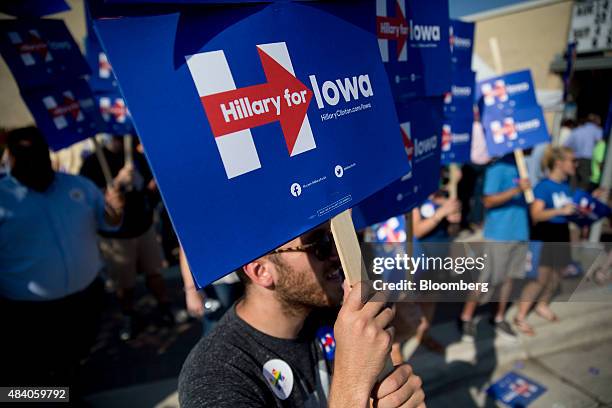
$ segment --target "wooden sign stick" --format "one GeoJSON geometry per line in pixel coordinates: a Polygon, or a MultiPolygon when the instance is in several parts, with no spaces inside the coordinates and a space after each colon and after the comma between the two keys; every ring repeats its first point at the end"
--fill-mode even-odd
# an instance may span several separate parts
{"type": "Polygon", "coordinates": [[[102,170],[103,176],[105,180],[107,188],[111,187],[113,182],[112,174],[109,167],[108,163],[102,149],[95,136],[90,138],[94,146],[94,150],[102,170]]]}
{"type": "MultiPolygon", "coordinates": [[[[365,281],[369,280],[365,266],[351,214],[349,208],[331,219],[331,229],[344,273],[345,278],[350,286],[360,281],[365,281]]],[[[383,380],[394,368],[391,358],[388,356],[385,363],[385,367],[378,377],[379,381],[383,380]]]]}
{"type": "Polygon", "coordinates": [[[123,139],[124,145],[124,165],[127,166],[132,166],[133,164],[133,152],[132,148],[133,144],[133,137],[130,135],[125,135],[123,139]]]}
{"type": "Polygon", "coordinates": [[[455,200],[458,198],[458,185],[460,178],[460,170],[458,164],[452,162],[449,166],[449,183],[448,188],[449,194],[449,198],[455,200]]]}
{"type": "MultiPolygon", "coordinates": [[[[492,54],[497,75],[503,75],[503,67],[499,44],[496,37],[490,37],[489,43],[492,54]]],[[[514,155],[520,179],[528,179],[529,177],[523,151],[522,149],[514,149],[514,155]]],[[[534,200],[534,194],[531,188],[524,191],[525,200],[530,205],[534,200]]]]}

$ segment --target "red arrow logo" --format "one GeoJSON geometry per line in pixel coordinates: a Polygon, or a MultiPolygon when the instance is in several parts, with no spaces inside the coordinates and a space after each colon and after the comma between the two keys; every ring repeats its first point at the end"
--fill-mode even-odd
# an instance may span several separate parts
{"type": "Polygon", "coordinates": [[[400,126],[401,135],[402,133],[402,138],[404,145],[405,151],[408,157],[409,162],[412,163],[413,156],[414,152],[414,145],[409,134],[401,127],[400,126]]]}
{"type": "Polygon", "coordinates": [[[38,53],[44,60],[47,56],[48,50],[48,45],[40,37],[30,32],[27,41],[17,45],[18,50],[20,54],[38,53]]]}
{"type": "Polygon", "coordinates": [[[75,119],[77,118],[80,112],[80,107],[78,102],[74,99],[68,96],[64,96],[64,100],[62,104],[48,110],[50,114],[53,118],[69,114],[75,119]]]}
{"type": "Polygon", "coordinates": [[[396,17],[391,17],[377,16],[377,38],[397,41],[397,56],[399,56],[408,38],[409,31],[409,27],[404,15],[398,3],[396,1],[396,17]]]}
{"type": "Polygon", "coordinates": [[[251,86],[200,97],[207,116],[214,136],[218,137],[231,133],[279,121],[290,153],[293,149],[313,95],[312,91],[270,56],[258,48],[258,52],[267,81],[267,83],[251,86]]]}

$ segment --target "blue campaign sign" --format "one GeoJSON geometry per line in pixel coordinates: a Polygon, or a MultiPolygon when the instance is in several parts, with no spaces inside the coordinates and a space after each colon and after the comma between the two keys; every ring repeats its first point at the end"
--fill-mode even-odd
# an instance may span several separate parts
{"type": "Polygon", "coordinates": [[[450,62],[448,0],[413,1],[403,0],[376,0],[376,30],[381,56],[387,71],[394,95],[397,100],[419,96],[441,96],[450,89],[450,62]]]}
{"type": "Polygon", "coordinates": [[[22,20],[0,20],[0,52],[8,65],[20,88],[25,89],[34,87],[55,85],[58,81],[72,80],[89,72],[88,66],[79,49],[63,21],[48,19],[26,19],[22,20]]]}
{"type": "Polygon", "coordinates": [[[539,275],[538,276],[538,271],[540,260],[541,251],[543,243],[542,241],[529,241],[527,253],[526,257],[525,270],[526,274],[525,277],[529,279],[537,279],[539,275]]]}
{"type": "Polygon", "coordinates": [[[451,19],[450,22],[450,36],[449,40],[450,44],[451,60],[453,70],[464,71],[471,71],[471,67],[473,48],[475,24],[473,23],[463,22],[459,20],[451,19]]]}
{"type": "Polygon", "coordinates": [[[52,14],[70,10],[70,6],[63,0],[2,0],[0,3],[0,12],[2,13],[20,18],[37,18],[52,14]]]}
{"type": "Polygon", "coordinates": [[[52,150],[58,150],[71,145],[95,134],[104,128],[96,102],[85,80],[80,79],[72,82],[59,84],[53,87],[45,88],[39,88],[23,91],[22,96],[37,124],[52,150]]]}
{"type": "Polygon", "coordinates": [[[539,397],[547,391],[546,387],[523,375],[511,371],[489,387],[487,393],[495,400],[508,407],[527,407],[539,397]]]}
{"type": "Polygon", "coordinates": [[[589,225],[603,218],[609,217],[612,213],[612,209],[608,206],[583,190],[577,189],[574,194],[573,199],[577,211],[575,215],[568,217],[568,220],[581,226],[589,225]]]}
{"type": "Polygon", "coordinates": [[[86,58],[91,70],[91,74],[88,79],[88,81],[93,92],[118,92],[118,85],[110,64],[107,57],[98,41],[95,32],[90,32],[85,41],[86,53],[86,58]]]}
{"type": "Polygon", "coordinates": [[[406,232],[406,226],[405,217],[401,216],[393,217],[383,222],[373,225],[372,230],[373,234],[369,242],[380,243],[399,243],[406,242],[407,237],[406,232]]]}
{"type": "Polygon", "coordinates": [[[256,258],[349,208],[407,172],[409,168],[398,133],[398,122],[385,70],[380,60],[377,42],[373,34],[314,7],[296,3],[281,3],[270,6],[263,5],[190,10],[186,13],[97,20],[95,24],[103,46],[111,62],[176,230],[189,260],[197,284],[203,286],[256,258]],[[340,46],[329,38],[351,38],[340,46]],[[317,30],[301,29],[316,26],[317,30]]]}
{"type": "Polygon", "coordinates": [[[131,133],[133,132],[133,128],[130,114],[123,98],[119,92],[107,92],[95,94],[95,98],[99,108],[100,114],[106,126],[105,126],[104,132],[116,135],[121,135],[131,133]]]}
{"type": "Polygon", "coordinates": [[[441,164],[446,165],[453,163],[466,163],[470,162],[471,146],[471,135],[473,123],[473,117],[450,116],[446,118],[442,127],[441,146],[441,164]]]}
{"type": "Polygon", "coordinates": [[[452,71],[451,76],[451,90],[444,95],[444,113],[448,115],[465,116],[463,117],[473,116],[474,102],[475,72],[471,71],[452,71]]]}
{"type": "Polygon", "coordinates": [[[358,206],[353,209],[353,220],[357,229],[361,229],[373,224],[381,222],[395,216],[406,213],[426,199],[428,195],[438,190],[439,186],[441,139],[440,134],[443,122],[442,107],[442,98],[412,99],[402,104],[397,104],[398,116],[400,120],[400,134],[404,143],[404,151],[411,166],[411,171],[395,181],[391,184],[365,200],[358,206]]]}
{"type": "Polygon", "coordinates": [[[491,109],[485,110],[483,115],[482,120],[488,152],[491,157],[500,157],[512,152],[515,149],[526,149],[541,143],[545,143],[550,142],[550,137],[547,129],[542,110],[539,106],[536,105],[526,109],[517,109],[511,114],[504,114],[504,112],[496,109],[491,109]]]}
{"type": "Polygon", "coordinates": [[[493,109],[503,110],[504,112],[508,113],[515,109],[522,109],[531,107],[537,105],[535,90],[530,70],[523,70],[495,77],[479,82],[476,87],[476,100],[482,108],[481,111],[493,109]]]}

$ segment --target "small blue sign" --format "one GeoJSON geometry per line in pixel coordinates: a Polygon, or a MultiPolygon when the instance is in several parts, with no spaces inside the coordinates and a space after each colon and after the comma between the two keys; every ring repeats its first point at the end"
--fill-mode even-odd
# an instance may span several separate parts
{"type": "Polygon", "coordinates": [[[574,194],[573,199],[577,211],[575,215],[568,217],[568,220],[581,226],[589,225],[603,218],[609,217],[612,213],[612,209],[608,206],[594,197],[590,194],[582,190],[578,189],[574,194]]]}
{"type": "Polygon", "coordinates": [[[523,375],[511,371],[489,387],[487,393],[495,400],[508,407],[517,408],[523,408],[528,406],[532,403],[539,397],[546,392],[547,388],[523,375]]]}
{"type": "Polygon", "coordinates": [[[525,270],[526,274],[525,277],[529,279],[537,279],[539,275],[538,274],[538,270],[540,261],[540,257],[543,243],[542,241],[529,241],[527,253],[526,257],[525,270]]]}
{"type": "Polygon", "coordinates": [[[22,97],[52,150],[58,150],[69,146],[88,137],[93,136],[104,128],[96,102],[85,80],[81,79],[75,81],[61,84],[54,87],[40,88],[22,91],[22,97]]]}
{"type": "Polygon", "coordinates": [[[335,356],[335,352],[336,346],[333,329],[332,327],[326,325],[319,328],[316,333],[316,337],[325,355],[326,360],[333,361],[335,356]]]}
{"type": "Polygon", "coordinates": [[[372,239],[368,242],[381,243],[399,243],[406,242],[407,237],[406,232],[406,224],[404,216],[396,216],[398,217],[393,217],[381,223],[376,224],[372,226],[373,234],[372,239]]]}
{"type": "Polygon", "coordinates": [[[105,132],[115,135],[121,135],[133,133],[133,128],[129,111],[122,96],[118,92],[96,93],[95,98],[99,108],[100,114],[106,125],[105,132]]]}
{"type": "Polygon", "coordinates": [[[523,109],[516,109],[510,114],[505,114],[503,111],[495,109],[485,109],[482,120],[488,150],[490,157],[500,157],[512,152],[515,149],[526,149],[541,143],[545,143],[550,142],[550,137],[547,129],[542,110],[539,106],[535,105],[531,107],[523,109]]]}
{"type": "MultiPolygon", "coordinates": [[[[398,119],[375,35],[307,3],[288,2],[271,5],[190,9],[188,13],[101,19],[94,23],[122,91],[174,225],[186,253],[197,284],[202,287],[335,216],[405,174],[409,168],[398,132],[398,119]],[[347,38],[341,46],[329,38],[347,38]],[[298,27],[318,27],[310,31],[298,27]]],[[[335,8],[344,8],[346,14],[355,13],[354,4],[335,3],[335,8]]]]}
{"type": "Polygon", "coordinates": [[[478,82],[476,89],[476,100],[481,108],[481,112],[497,109],[506,114],[511,114],[514,109],[524,109],[537,106],[535,90],[530,70],[523,70],[495,77],[482,81],[478,82]]]}
{"type": "Polygon", "coordinates": [[[441,142],[441,161],[444,166],[452,163],[462,164],[460,163],[469,163],[471,159],[471,137],[473,122],[473,116],[464,117],[458,116],[450,116],[445,119],[442,129],[441,142]]]}
{"type": "Polygon", "coordinates": [[[439,184],[441,144],[441,132],[443,123],[442,98],[425,98],[409,100],[402,104],[396,105],[400,122],[400,132],[404,145],[404,149],[411,167],[411,171],[367,199],[353,209],[353,218],[356,229],[361,229],[367,226],[381,222],[395,216],[407,213],[414,207],[422,202],[432,193],[439,189],[439,184]]]}
{"type": "Polygon", "coordinates": [[[89,73],[89,68],[78,47],[63,21],[48,19],[20,19],[16,20],[0,20],[0,51],[15,78],[20,89],[25,89],[43,86],[53,86],[62,81],[71,81],[81,76],[89,73]]]}
{"type": "Polygon", "coordinates": [[[449,38],[452,66],[453,70],[464,71],[471,71],[471,67],[473,48],[475,24],[473,23],[463,22],[459,20],[451,19],[450,22],[450,40],[449,38]]]}
{"type": "Polygon", "coordinates": [[[386,68],[394,96],[398,100],[420,96],[438,96],[443,95],[450,90],[450,62],[448,0],[411,1],[405,0],[376,0],[376,32],[381,56],[386,68]]]}
{"type": "Polygon", "coordinates": [[[96,93],[101,92],[119,92],[118,85],[111,66],[105,53],[100,45],[94,32],[91,32],[85,40],[86,58],[91,70],[91,74],[88,79],[92,91],[96,93]]]}
{"type": "Polygon", "coordinates": [[[467,117],[473,117],[474,107],[475,72],[471,71],[452,71],[451,77],[452,83],[450,91],[445,94],[444,103],[444,111],[445,115],[451,115],[467,117]]]}

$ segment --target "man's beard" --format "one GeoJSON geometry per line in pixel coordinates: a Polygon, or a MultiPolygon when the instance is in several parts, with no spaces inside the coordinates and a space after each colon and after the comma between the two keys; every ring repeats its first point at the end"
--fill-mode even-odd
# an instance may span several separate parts
{"type": "MultiPolygon", "coordinates": [[[[308,312],[312,309],[316,308],[337,306],[342,298],[340,285],[338,289],[340,291],[339,298],[335,299],[333,295],[331,297],[324,289],[326,281],[319,282],[316,278],[325,279],[322,277],[317,277],[308,283],[303,277],[307,274],[311,274],[313,272],[301,272],[296,270],[289,264],[278,257],[274,261],[279,271],[279,278],[276,287],[275,293],[280,302],[286,306],[287,313],[295,313],[308,312]]],[[[328,270],[337,269],[339,265],[337,266],[330,264],[328,270]]]]}

